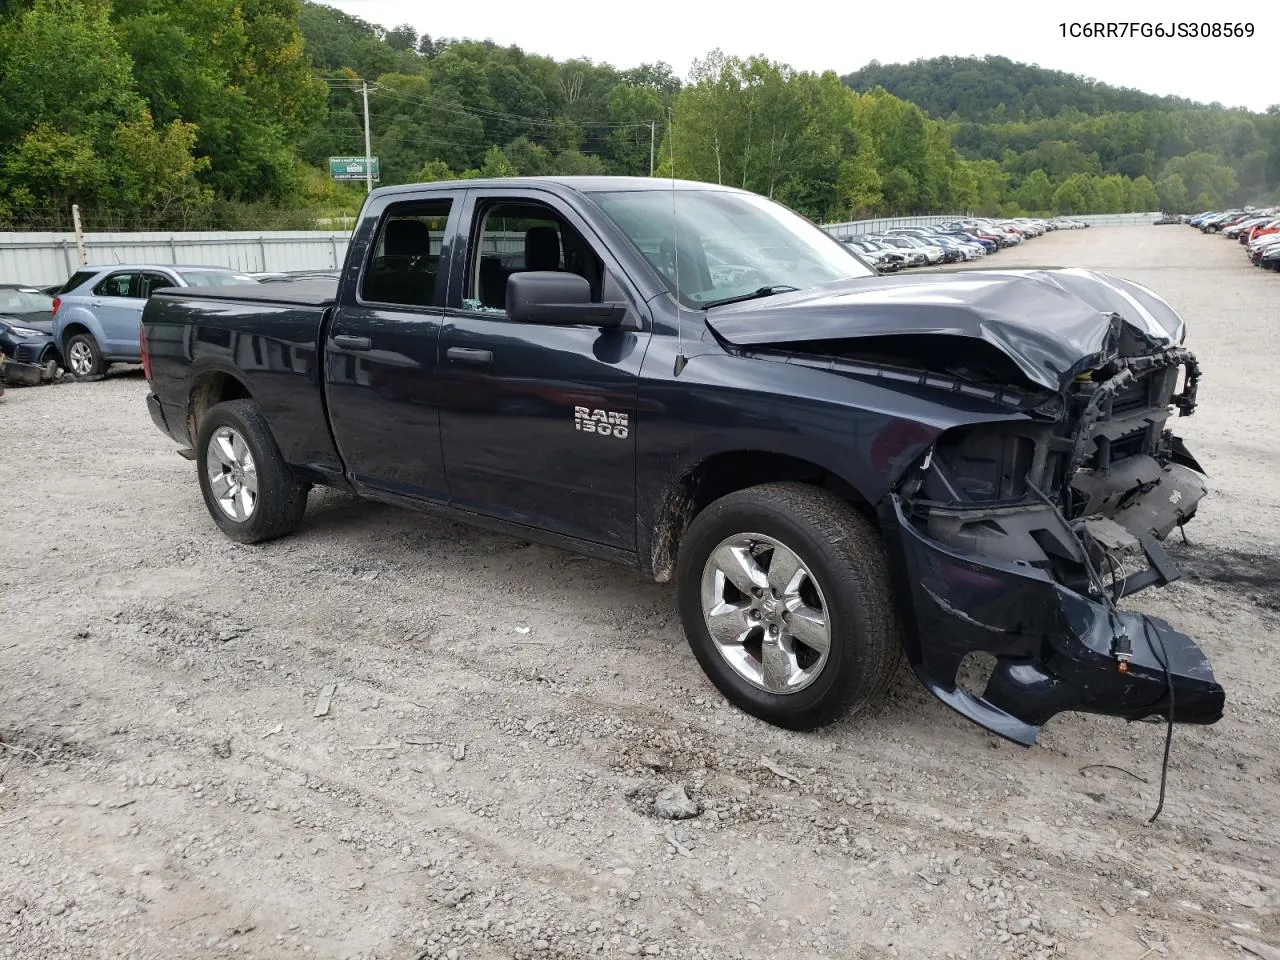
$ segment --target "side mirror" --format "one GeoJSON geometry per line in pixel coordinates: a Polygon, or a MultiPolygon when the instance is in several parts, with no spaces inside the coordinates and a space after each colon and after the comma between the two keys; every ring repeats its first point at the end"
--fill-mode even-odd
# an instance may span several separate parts
{"type": "Polygon", "coordinates": [[[586,325],[604,328],[617,328],[623,325],[627,311],[623,304],[592,303],[590,285],[586,279],[576,274],[556,271],[525,271],[513,274],[507,279],[505,307],[507,315],[511,320],[537,324],[567,326],[586,325]]]}

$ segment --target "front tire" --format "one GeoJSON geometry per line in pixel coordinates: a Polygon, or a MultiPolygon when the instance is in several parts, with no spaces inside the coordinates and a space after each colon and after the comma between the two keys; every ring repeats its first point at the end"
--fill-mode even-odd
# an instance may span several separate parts
{"type": "Polygon", "coordinates": [[[732,493],[712,503],[693,519],[681,545],[676,572],[679,610],[689,644],[704,671],[725,697],[745,712],[778,726],[799,730],[816,728],[862,708],[883,694],[900,662],[901,650],[882,543],[872,525],[847,503],[820,488],[798,483],[770,483],[732,493]]]}
{"type": "Polygon", "coordinates": [[[105,373],[106,365],[99,347],[94,337],[88,333],[78,333],[67,339],[64,352],[67,358],[68,368],[76,380],[90,380],[100,378],[105,373]]]}
{"type": "Polygon", "coordinates": [[[258,543],[284,536],[296,529],[305,511],[310,486],[298,480],[284,459],[256,402],[247,398],[218,403],[205,415],[198,429],[196,447],[199,483],[208,511],[216,524],[229,538],[242,543],[258,543]]]}

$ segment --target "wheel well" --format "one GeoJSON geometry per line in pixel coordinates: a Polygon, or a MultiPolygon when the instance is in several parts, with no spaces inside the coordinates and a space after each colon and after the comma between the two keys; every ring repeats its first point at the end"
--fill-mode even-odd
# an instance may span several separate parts
{"type": "Polygon", "coordinates": [[[668,582],[673,575],[680,541],[693,518],[710,503],[732,492],[770,482],[793,481],[808,483],[828,490],[851,504],[875,524],[877,519],[870,506],[852,486],[827,469],[811,462],[786,455],[754,451],[736,451],[715,455],[699,463],[683,476],[668,493],[660,510],[651,547],[651,572],[657,582],[668,582]]]}
{"type": "Polygon", "coordinates": [[[74,322],[66,325],[62,331],[61,340],[64,350],[67,343],[74,335],[84,333],[93,336],[92,332],[87,326],[80,322],[74,322]]]}
{"type": "Polygon", "coordinates": [[[242,382],[232,375],[219,371],[210,371],[200,375],[192,387],[188,402],[187,413],[187,428],[189,437],[194,444],[201,420],[210,409],[219,403],[230,400],[252,398],[252,394],[242,382]]]}

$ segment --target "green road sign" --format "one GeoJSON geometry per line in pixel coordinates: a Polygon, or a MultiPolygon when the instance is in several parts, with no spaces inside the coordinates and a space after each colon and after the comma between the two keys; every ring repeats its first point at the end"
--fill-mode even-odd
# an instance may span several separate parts
{"type": "MultiPolygon", "coordinates": [[[[331,177],[336,180],[345,180],[362,181],[366,180],[366,157],[331,157],[329,160],[331,177]]],[[[372,179],[376,181],[380,180],[379,158],[371,157],[372,179]]]]}

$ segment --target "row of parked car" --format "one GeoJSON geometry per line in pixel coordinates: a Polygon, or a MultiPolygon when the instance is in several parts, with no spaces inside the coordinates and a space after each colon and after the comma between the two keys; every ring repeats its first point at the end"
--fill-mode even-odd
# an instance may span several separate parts
{"type": "Polygon", "coordinates": [[[1280,271],[1280,206],[1261,209],[1218,211],[1210,211],[1187,217],[1185,222],[1205,233],[1216,233],[1239,242],[1245,249],[1246,255],[1252,264],[1267,269],[1280,271]]]}
{"type": "Polygon", "coordinates": [[[336,278],[336,271],[249,273],[220,267],[172,265],[118,265],[87,267],[77,271],[64,283],[43,287],[18,284],[0,284],[0,353],[4,380],[13,383],[33,384],[58,378],[65,372],[78,380],[100,377],[113,362],[136,363],[140,361],[139,326],[144,306],[151,293],[158,288],[270,283],[326,276],[336,278]]]}
{"type": "Polygon", "coordinates": [[[1088,223],[1066,218],[1045,219],[1035,218],[998,219],[972,218],[947,221],[925,226],[906,226],[891,229],[879,234],[851,234],[840,238],[881,273],[891,273],[902,269],[975,260],[1053,230],[1086,228],[1088,223]]]}

